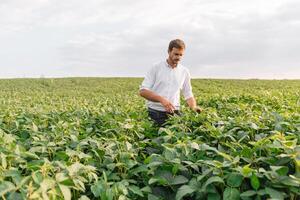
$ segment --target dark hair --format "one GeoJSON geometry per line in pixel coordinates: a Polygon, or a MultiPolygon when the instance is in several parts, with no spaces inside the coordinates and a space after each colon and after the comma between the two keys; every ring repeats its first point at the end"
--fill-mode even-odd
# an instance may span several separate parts
{"type": "Polygon", "coordinates": [[[181,49],[185,49],[185,44],[182,40],[178,39],[175,39],[175,40],[170,41],[168,49],[168,51],[172,51],[173,48],[181,49]]]}

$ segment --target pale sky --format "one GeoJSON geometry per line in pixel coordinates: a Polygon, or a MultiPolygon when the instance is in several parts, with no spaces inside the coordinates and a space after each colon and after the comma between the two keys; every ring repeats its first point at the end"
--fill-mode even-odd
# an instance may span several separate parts
{"type": "Polygon", "coordinates": [[[187,67],[194,78],[249,78],[272,79],[300,79],[300,1],[294,0],[253,0],[249,1],[233,0],[98,0],[0,0],[0,78],[45,77],[50,77],[131,76],[143,77],[153,63],[166,59],[168,43],[171,39],[179,38],[184,40],[187,48],[182,63],[187,67]]]}

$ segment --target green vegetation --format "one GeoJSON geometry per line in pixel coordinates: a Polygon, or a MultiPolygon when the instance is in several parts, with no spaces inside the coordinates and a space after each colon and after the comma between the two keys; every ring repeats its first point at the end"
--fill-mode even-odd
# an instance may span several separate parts
{"type": "Polygon", "coordinates": [[[16,200],[21,199],[91,199],[112,200],[135,199],[208,199],[212,200],[259,199],[295,200],[300,198],[300,80],[265,81],[259,80],[192,80],[193,90],[199,105],[205,110],[200,115],[191,111],[183,103],[183,116],[170,119],[168,127],[159,129],[148,119],[144,99],[138,96],[138,88],[143,79],[111,78],[70,78],[66,79],[26,79],[0,80],[0,198],[16,200]]]}

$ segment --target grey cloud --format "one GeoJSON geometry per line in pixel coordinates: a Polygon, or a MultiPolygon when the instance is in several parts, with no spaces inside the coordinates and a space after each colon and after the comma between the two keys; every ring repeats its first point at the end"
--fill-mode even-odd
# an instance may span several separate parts
{"type": "MultiPolygon", "coordinates": [[[[270,2],[262,1],[245,2],[235,0],[227,1],[213,1],[209,0],[193,1],[188,0],[180,1],[148,1],[118,0],[113,2],[106,0],[101,1],[91,0],[84,2],[78,0],[72,1],[37,1],[31,0],[29,5],[24,5],[24,11],[19,10],[23,6],[15,0],[5,6],[16,6],[13,13],[21,12],[8,23],[0,19],[0,27],[10,27],[13,31],[18,27],[29,32],[43,29],[45,36],[54,38],[51,53],[58,55],[60,59],[58,64],[61,68],[56,73],[75,75],[90,76],[142,76],[152,63],[167,58],[167,46],[170,39],[181,38],[185,40],[187,48],[183,63],[189,67],[194,77],[217,77],[270,78],[291,77],[300,76],[300,72],[297,65],[300,61],[298,54],[300,47],[298,36],[300,32],[299,13],[300,3],[292,0],[284,1],[276,1],[276,5],[270,2]]],[[[0,15],[7,18],[8,13],[0,15]]],[[[51,47],[49,40],[46,46],[51,47]]],[[[30,39],[34,42],[34,38],[30,39]]]]}

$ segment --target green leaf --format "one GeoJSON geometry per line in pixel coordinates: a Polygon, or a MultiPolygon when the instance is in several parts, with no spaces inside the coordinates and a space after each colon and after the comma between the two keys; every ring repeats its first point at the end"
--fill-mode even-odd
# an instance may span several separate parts
{"type": "Polygon", "coordinates": [[[267,194],[265,189],[261,189],[257,191],[257,194],[261,196],[263,196],[267,194]]]}
{"type": "Polygon", "coordinates": [[[38,172],[34,172],[32,175],[32,177],[33,181],[37,184],[39,184],[43,181],[43,177],[40,171],[36,171],[38,172]]]}
{"type": "Polygon", "coordinates": [[[38,132],[38,126],[36,126],[36,124],[32,122],[32,128],[33,132],[38,132]]]}
{"type": "Polygon", "coordinates": [[[201,188],[201,184],[202,186],[201,182],[197,181],[197,179],[196,178],[192,178],[189,182],[188,184],[191,188],[195,190],[195,191],[199,189],[197,188],[201,188]]]}
{"type": "Polygon", "coordinates": [[[7,196],[6,200],[24,200],[25,198],[25,194],[23,197],[21,193],[13,192],[9,192],[11,193],[7,196]]]}
{"type": "Polygon", "coordinates": [[[185,177],[181,175],[177,175],[179,176],[175,176],[174,179],[171,180],[169,184],[172,185],[176,185],[183,184],[188,182],[188,179],[185,177]]]}
{"type": "Polygon", "coordinates": [[[253,190],[248,190],[248,191],[241,193],[240,197],[249,197],[253,196],[257,194],[257,192],[253,190]]]}
{"type": "Polygon", "coordinates": [[[164,156],[167,160],[171,161],[176,158],[176,151],[174,149],[168,148],[169,149],[165,149],[165,151],[163,153],[164,156]]]}
{"type": "Polygon", "coordinates": [[[230,161],[234,160],[233,159],[231,156],[225,153],[221,152],[217,152],[217,154],[221,156],[230,161]]]}
{"type": "Polygon", "coordinates": [[[207,186],[205,191],[201,190],[201,192],[212,193],[217,193],[217,191],[215,185],[211,184],[207,186]]]}
{"type": "Polygon", "coordinates": [[[280,192],[271,188],[267,187],[266,188],[265,190],[267,194],[269,194],[272,199],[277,200],[284,200],[284,196],[283,196],[282,192],[280,192]]]}
{"type": "Polygon", "coordinates": [[[36,160],[40,159],[39,156],[38,156],[34,153],[27,151],[26,152],[22,152],[22,156],[24,156],[26,158],[32,159],[36,159],[36,160]]]}
{"type": "Polygon", "coordinates": [[[59,184],[59,187],[64,197],[64,200],[71,200],[71,192],[69,187],[61,184],[59,184]]]}
{"type": "Polygon", "coordinates": [[[158,161],[154,161],[150,163],[146,166],[150,168],[153,167],[161,166],[162,164],[162,162],[158,161]]]}
{"type": "Polygon", "coordinates": [[[288,177],[284,177],[283,181],[282,179],[281,182],[281,183],[286,184],[284,185],[299,187],[300,189],[300,180],[298,180],[294,177],[295,178],[288,177]]]}
{"type": "Polygon", "coordinates": [[[172,168],[172,174],[175,174],[173,175],[177,174],[178,171],[180,166],[179,164],[174,164],[172,168]]]}
{"type": "Polygon", "coordinates": [[[250,125],[251,128],[255,130],[258,130],[258,127],[255,123],[251,122],[250,125]]]}
{"type": "Polygon", "coordinates": [[[255,175],[257,174],[252,174],[251,178],[250,176],[251,185],[253,189],[258,190],[260,186],[260,182],[257,176],[255,175]]]}
{"type": "Polygon", "coordinates": [[[207,197],[207,200],[220,200],[221,198],[219,194],[220,193],[209,193],[207,197]]]}
{"type": "Polygon", "coordinates": [[[178,175],[174,177],[172,173],[170,171],[166,170],[158,170],[155,175],[156,176],[152,177],[149,181],[149,184],[152,184],[157,182],[162,185],[167,185],[165,184],[172,185],[176,185],[183,184],[188,182],[188,179],[185,177],[181,175],[178,175]]]}
{"type": "Polygon", "coordinates": [[[127,188],[129,188],[129,190],[133,192],[133,193],[138,195],[142,197],[144,196],[142,192],[139,187],[138,187],[134,185],[131,185],[127,188]]]}
{"type": "Polygon", "coordinates": [[[147,186],[144,187],[140,189],[142,192],[148,193],[151,193],[152,191],[151,187],[147,186]]]}
{"type": "Polygon", "coordinates": [[[0,156],[1,158],[1,162],[3,169],[6,169],[7,165],[6,155],[1,152],[0,156]]]}
{"type": "Polygon", "coordinates": [[[27,167],[25,168],[30,169],[34,171],[39,170],[41,167],[45,162],[44,160],[33,160],[29,162],[27,162],[27,167]]]}
{"type": "Polygon", "coordinates": [[[252,171],[254,170],[249,167],[251,165],[249,164],[247,165],[246,165],[242,168],[242,172],[241,170],[243,176],[245,177],[249,177],[250,176],[252,171]]]}
{"type": "Polygon", "coordinates": [[[180,200],[185,196],[189,194],[191,194],[196,191],[193,189],[188,185],[184,185],[182,186],[178,189],[178,190],[176,194],[176,200],[180,200]]]}
{"type": "Polygon", "coordinates": [[[253,150],[246,146],[247,147],[243,147],[242,151],[240,151],[240,156],[247,158],[251,158],[253,154],[252,150],[253,152],[253,150]]]}
{"type": "Polygon", "coordinates": [[[6,181],[2,181],[4,182],[0,183],[0,197],[11,191],[13,191],[15,189],[15,185],[13,183],[6,181]]]}
{"type": "Polygon", "coordinates": [[[15,185],[19,185],[25,181],[20,172],[21,171],[19,171],[16,169],[12,169],[10,170],[6,170],[5,174],[3,175],[6,177],[11,177],[13,181],[13,182],[15,185]]]}
{"type": "Polygon", "coordinates": [[[195,142],[191,142],[190,144],[191,148],[198,150],[200,149],[199,146],[200,145],[195,142]]]}
{"type": "Polygon", "coordinates": [[[152,194],[148,194],[148,200],[160,200],[160,198],[152,194]]]}
{"type": "MultiPolygon", "coordinates": [[[[113,200],[114,196],[115,196],[114,192],[110,189],[105,191],[105,196],[103,196],[103,199],[107,198],[105,199],[109,200],[113,200]]],[[[102,196],[101,197],[102,199],[102,196]]]]}
{"type": "Polygon", "coordinates": [[[235,173],[231,173],[227,178],[226,183],[227,181],[228,186],[233,187],[240,187],[241,184],[243,180],[243,176],[241,174],[235,173]]]}
{"type": "Polygon", "coordinates": [[[152,177],[154,178],[150,178],[150,180],[148,182],[149,185],[153,184],[157,182],[161,185],[165,185],[169,182],[164,178],[152,177]]]}
{"type": "Polygon", "coordinates": [[[55,176],[56,181],[60,183],[60,182],[64,181],[69,178],[65,173],[57,173],[55,176]]]}
{"type": "Polygon", "coordinates": [[[205,191],[207,186],[213,183],[223,183],[224,184],[223,178],[222,180],[220,177],[216,176],[212,177],[210,177],[205,183],[202,187],[202,188],[200,189],[205,191]]]}
{"type": "Polygon", "coordinates": [[[289,168],[285,166],[270,166],[270,167],[272,170],[273,171],[280,175],[281,176],[286,176],[289,170],[289,168]]]}
{"type": "Polygon", "coordinates": [[[148,172],[148,169],[146,165],[142,165],[136,168],[132,168],[134,169],[130,170],[130,173],[135,175],[139,175],[139,173],[146,172],[148,172]]]}
{"type": "Polygon", "coordinates": [[[96,197],[100,197],[102,195],[100,194],[105,194],[105,191],[106,189],[102,183],[102,181],[99,181],[97,182],[93,185],[91,186],[91,190],[94,196],[96,197]]]}
{"type": "Polygon", "coordinates": [[[31,179],[31,176],[27,176],[25,177],[24,177],[20,180],[17,182],[15,182],[15,185],[19,188],[20,188],[24,185],[28,185],[28,183],[31,179]]]}
{"type": "Polygon", "coordinates": [[[239,200],[240,198],[240,194],[239,190],[235,189],[237,188],[232,188],[228,187],[224,190],[223,196],[223,200],[239,200]]]}

